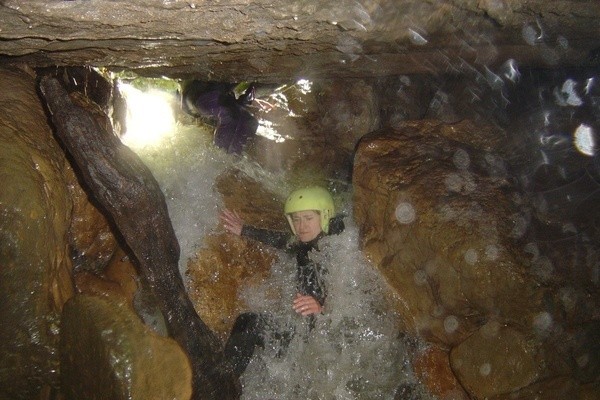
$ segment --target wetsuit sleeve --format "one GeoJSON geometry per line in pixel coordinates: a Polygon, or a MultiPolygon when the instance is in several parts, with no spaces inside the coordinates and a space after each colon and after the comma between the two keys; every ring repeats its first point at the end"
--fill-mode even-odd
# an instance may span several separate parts
{"type": "Polygon", "coordinates": [[[247,225],[243,225],[241,233],[241,236],[253,239],[261,242],[268,245],[279,249],[283,249],[287,246],[290,236],[288,233],[284,232],[262,229],[247,225]]]}
{"type": "Polygon", "coordinates": [[[325,283],[324,283],[323,279],[326,274],[326,272],[321,265],[311,261],[308,265],[302,266],[298,266],[298,289],[302,294],[311,296],[317,300],[322,307],[327,296],[325,283]]]}

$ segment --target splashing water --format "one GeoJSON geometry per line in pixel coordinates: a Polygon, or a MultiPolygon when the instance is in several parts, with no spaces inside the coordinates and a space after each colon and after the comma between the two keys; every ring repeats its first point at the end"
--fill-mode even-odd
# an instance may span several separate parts
{"type": "Polygon", "coordinates": [[[183,277],[187,266],[187,261],[194,253],[198,244],[205,235],[216,225],[218,209],[221,203],[220,195],[213,190],[213,185],[217,176],[224,171],[227,166],[232,163],[233,158],[211,145],[211,134],[195,126],[179,126],[176,133],[170,138],[166,139],[154,146],[148,146],[135,150],[157,180],[165,197],[173,227],[181,248],[181,253],[179,269],[183,277]]]}
{"type": "Polygon", "coordinates": [[[408,363],[408,349],[398,337],[400,322],[397,316],[391,310],[385,284],[381,277],[366,260],[358,248],[358,235],[356,227],[350,226],[342,235],[323,238],[321,251],[312,254],[312,258],[322,265],[327,266],[326,285],[328,295],[325,312],[315,317],[313,327],[309,319],[298,316],[290,309],[295,290],[295,260],[282,255],[281,261],[273,265],[270,278],[259,287],[246,290],[242,296],[253,311],[270,314],[277,325],[274,331],[295,331],[294,336],[288,346],[282,346],[280,336],[266,334],[265,348],[258,348],[241,379],[244,387],[242,398],[246,400],[259,399],[393,399],[399,387],[414,386],[413,399],[429,398],[418,386],[408,363]]]}
{"type": "MultiPolygon", "coordinates": [[[[348,227],[343,234],[322,239],[322,251],[311,256],[315,261],[327,266],[326,286],[328,295],[325,313],[314,318],[314,323],[295,314],[290,307],[295,293],[296,260],[282,253],[279,261],[273,265],[269,279],[259,286],[245,289],[241,296],[252,311],[271,314],[274,329],[266,334],[266,348],[256,350],[252,360],[241,379],[244,387],[242,399],[393,399],[399,390],[405,392],[408,386],[411,399],[431,399],[413,375],[409,361],[410,356],[407,343],[398,336],[401,331],[400,321],[390,304],[392,300],[382,277],[367,261],[358,247],[358,230],[347,217],[348,227]],[[296,332],[291,340],[282,340],[278,333],[286,330],[296,332]]],[[[274,177],[246,159],[224,153],[212,145],[210,133],[196,126],[178,126],[177,133],[155,145],[135,150],[158,181],[165,196],[173,226],[181,247],[180,271],[184,277],[188,258],[193,256],[204,236],[217,226],[217,214],[222,204],[221,196],[213,188],[215,179],[229,167],[238,168],[277,192],[288,189],[281,176],[274,177]]]]}

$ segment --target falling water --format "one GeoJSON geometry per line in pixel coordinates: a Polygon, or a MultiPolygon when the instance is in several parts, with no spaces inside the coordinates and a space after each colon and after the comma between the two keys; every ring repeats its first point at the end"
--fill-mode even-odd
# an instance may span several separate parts
{"type": "Polygon", "coordinates": [[[217,176],[230,164],[234,162],[228,155],[213,147],[210,143],[209,133],[198,127],[179,125],[174,136],[159,146],[145,148],[138,151],[145,164],[149,167],[160,185],[165,196],[173,226],[181,248],[180,271],[184,275],[187,261],[194,253],[202,238],[210,232],[216,226],[218,213],[221,203],[220,195],[213,190],[213,184],[217,176]]]}
{"type": "Polygon", "coordinates": [[[271,275],[260,288],[245,291],[243,297],[253,310],[269,315],[274,326],[271,335],[267,335],[265,346],[257,351],[242,378],[244,389],[243,399],[394,399],[398,391],[409,394],[411,399],[429,399],[415,380],[408,360],[411,347],[397,335],[401,330],[401,321],[392,311],[385,284],[381,276],[365,258],[359,249],[357,228],[350,221],[345,232],[338,236],[330,236],[321,240],[321,251],[313,253],[312,258],[326,268],[325,284],[328,295],[324,312],[313,319],[299,316],[292,312],[291,305],[295,290],[294,282],[295,260],[282,254],[279,261],[272,266],[271,275]],[[289,346],[282,339],[282,332],[294,332],[289,346]]]}
{"type": "MultiPolygon", "coordinates": [[[[401,335],[401,320],[392,310],[392,299],[381,276],[359,250],[357,227],[347,217],[345,233],[322,239],[322,250],[311,257],[327,268],[326,286],[328,295],[325,313],[312,318],[299,317],[290,308],[295,289],[296,260],[283,253],[272,267],[270,276],[260,287],[244,290],[242,298],[254,312],[269,314],[273,322],[272,331],[266,332],[266,347],[258,349],[241,379],[243,386],[243,399],[394,399],[398,390],[414,399],[430,399],[415,379],[408,361],[411,349],[415,351],[415,341],[410,343],[401,335]],[[283,331],[295,331],[290,343],[283,345],[279,334],[283,331]]],[[[198,126],[178,123],[173,134],[156,144],[139,146],[136,151],[151,170],[164,192],[172,222],[181,247],[180,271],[184,277],[187,261],[201,244],[204,237],[218,228],[218,212],[223,206],[221,196],[213,187],[216,178],[228,168],[238,168],[271,189],[287,190],[283,177],[266,171],[244,157],[228,155],[211,144],[211,131],[198,126]]]]}

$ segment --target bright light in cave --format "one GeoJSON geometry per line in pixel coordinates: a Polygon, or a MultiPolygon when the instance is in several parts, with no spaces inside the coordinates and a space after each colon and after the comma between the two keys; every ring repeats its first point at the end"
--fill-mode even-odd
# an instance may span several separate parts
{"type": "Polygon", "coordinates": [[[307,94],[311,92],[312,88],[312,83],[310,80],[304,79],[299,79],[296,83],[299,89],[303,94],[307,94]]]}
{"type": "MultiPolygon", "coordinates": [[[[298,79],[294,85],[284,85],[277,88],[274,92],[269,95],[267,100],[261,99],[255,99],[263,111],[263,112],[267,113],[275,108],[279,108],[287,111],[289,117],[298,117],[289,106],[289,102],[286,93],[287,90],[295,86],[296,88],[301,94],[306,95],[312,91],[313,82],[306,79],[298,79]]],[[[256,133],[258,135],[274,141],[277,143],[281,143],[285,141],[286,137],[278,131],[279,124],[272,121],[260,118],[258,127],[256,133]]]]}
{"type": "Polygon", "coordinates": [[[281,143],[285,141],[285,137],[278,132],[273,122],[265,119],[259,119],[259,124],[257,128],[256,134],[258,135],[274,141],[277,143],[281,143]]]}
{"type": "Polygon", "coordinates": [[[158,144],[163,139],[171,136],[175,133],[176,122],[170,96],[168,93],[157,90],[142,91],[126,83],[119,83],[119,89],[125,98],[127,106],[126,123],[126,129],[124,134],[121,139],[127,146],[134,148],[141,148],[158,144]]]}

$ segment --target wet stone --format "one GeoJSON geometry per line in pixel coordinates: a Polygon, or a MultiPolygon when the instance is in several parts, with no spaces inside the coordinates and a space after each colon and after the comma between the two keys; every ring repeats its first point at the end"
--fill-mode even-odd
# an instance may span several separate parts
{"type": "Polygon", "coordinates": [[[191,398],[192,384],[192,374],[189,362],[185,354],[174,340],[157,335],[145,326],[129,305],[124,301],[114,297],[110,298],[85,295],[77,295],[66,304],[62,318],[61,347],[62,390],[69,399],[100,398],[119,400],[126,400],[157,398],[182,400],[191,398]]]}
{"type": "Polygon", "coordinates": [[[534,351],[526,338],[518,332],[508,327],[492,328],[485,326],[455,348],[450,352],[450,360],[452,368],[461,383],[467,390],[478,398],[488,398],[499,394],[511,392],[530,384],[538,378],[539,368],[534,351]]]}

